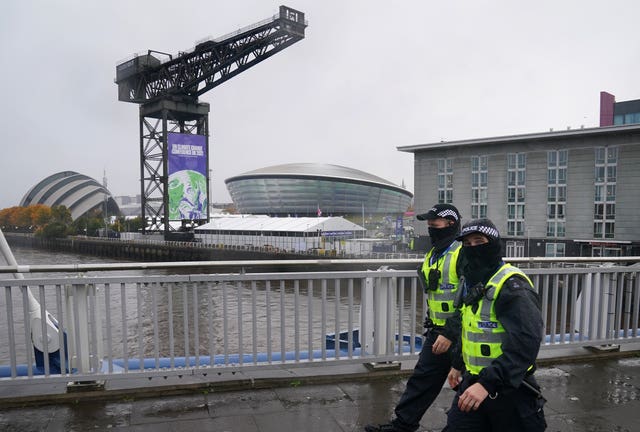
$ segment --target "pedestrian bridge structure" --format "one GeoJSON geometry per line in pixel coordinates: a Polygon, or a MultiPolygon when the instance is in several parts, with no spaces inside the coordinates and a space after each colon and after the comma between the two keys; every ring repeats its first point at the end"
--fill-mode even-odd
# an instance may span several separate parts
{"type": "MultiPolygon", "coordinates": [[[[393,269],[419,266],[421,260],[338,260],[341,268],[349,264],[371,270],[331,271],[332,260],[291,261],[140,263],[71,265],[0,266],[0,386],[35,386],[47,383],[69,385],[121,379],[194,376],[213,382],[235,372],[258,369],[331,367],[352,364],[382,365],[417,359],[421,346],[426,301],[414,271],[393,269]],[[261,272],[261,268],[273,268],[279,264],[305,270],[281,272],[261,272]],[[25,276],[16,280],[14,273],[25,276]]],[[[546,337],[541,346],[542,352],[569,347],[614,347],[639,340],[640,316],[640,258],[612,258],[607,264],[589,258],[556,260],[544,258],[513,261],[530,276],[541,298],[546,337]]]]}

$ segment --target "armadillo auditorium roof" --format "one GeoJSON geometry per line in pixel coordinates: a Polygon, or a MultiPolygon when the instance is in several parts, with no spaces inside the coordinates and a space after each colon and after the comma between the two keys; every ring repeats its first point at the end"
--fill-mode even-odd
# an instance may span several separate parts
{"type": "Polygon", "coordinates": [[[51,207],[63,205],[69,209],[73,220],[77,219],[91,210],[104,207],[106,197],[107,205],[107,213],[111,215],[120,213],[118,206],[107,188],[91,177],[72,171],[63,171],[50,175],[37,183],[24,195],[19,206],[26,206],[38,204],[43,204],[51,207]]]}

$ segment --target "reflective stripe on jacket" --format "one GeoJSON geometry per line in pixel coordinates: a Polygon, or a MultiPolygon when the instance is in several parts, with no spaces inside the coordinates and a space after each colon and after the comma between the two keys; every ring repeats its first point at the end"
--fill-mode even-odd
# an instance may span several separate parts
{"type": "Polygon", "coordinates": [[[446,319],[454,315],[454,302],[459,280],[456,267],[459,254],[462,246],[460,242],[456,241],[449,246],[444,255],[435,260],[434,264],[430,264],[431,258],[433,253],[433,249],[429,251],[426,256],[421,270],[426,280],[429,281],[429,272],[433,269],[440,271],[440,275],[437,290],[427,290],[427,300],[429,317],[436,326],[444,326],[446,319]]]}
{"type": "Polygon", "coordinates": [[[533,289],[533,282],[519,269],[509,264],[504,264],[490,279],[487,284],[485,294],[477,304],[477,310],[473,311],[475,305],[463,305],[462,310],[462,355],[467,370],[472,374],[477,375],[484,368],[490,365],[492,361],[502,355],[502,340],[505,330],[495,314],[495,304],[504,283],[509,277],[517,275],[528,281],[533,289]]]}

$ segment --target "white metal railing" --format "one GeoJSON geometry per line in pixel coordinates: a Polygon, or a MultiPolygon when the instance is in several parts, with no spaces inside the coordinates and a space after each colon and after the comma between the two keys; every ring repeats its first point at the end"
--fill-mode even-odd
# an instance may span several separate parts
{"type": "MultiPolygon", "coordinates": [[[[335,363],[376,362],[415,358],[420,349],[425,300],[417,282],[415,270],[394,270],[383,266],[373,271],[342,271],[262,273],[192,274],[161,276],[86,276],[85,271],[166,268],[186,270],[201,263],[179,263],[25,266],[0,267],[0,274],[17,271],[27,275],[26,279],[0,279],[0,370],[5,372],[0,382],[20,382],[35,377],[52,381],[85,381],[143,376],[163,376],[226,370],[335,363]],[[47,322],[30,318],[29,293],[39,302],[41,316],[48,312],[57,319],[55,333],[47,322]],[[74,276],[38,278],[34,271],[57,271],[76,272],[74,276]],[[47,355],[39,357],[34,345],[47,355]]],[[[638,266],[566,268],[525,268],[539,292],[547,337],[540,348],[617,344],[639,340],[640,283],[638,266]]],[[[210,262],[205,264],[227,267],[238,263],[210,262]]],[[[283,266],[296,261],[282,261],[283,266]]],[[[310,266],[318,261],[305,261],[310,266]]]]}
{"type": "Polygon", "coordinates": [[[0,365],[9,365],[9,377],[43,375],[54,378],[52,358],[43,356],[40,370],[33,365],[32,333],[48,335],[46,327],[35,329],[24,301],[31,290],[42,308],[57,317],[57,324],[63,332],[43,338],[42,352],[50,352],[49,346],[68,346],[58,353],[61,371],[71,370],[75,380],[98,379],[107,375],[134,373],[164,375],[173,370],[252,366],[336,360],[391,359],[416,353],[416,339],[421,329],[417,320],[423,312],[413,271],[379,270],[381,271],[257,274],[91,277],[3,280],[4,298],[0,305],[6,312],[6,330],[0,336],[0,365]],[[399,292],[399,322],[384,324],[380,318],[385,311],[390,316],[396,314],[395,299],[399,292]],[[398,333],[412,336],[404,345],[395,343],[396,325],[398,333]],[[403,296],[406,289],[411,293],[407,302],[403,296]],[[344,341],[334,339],[344,332],[344,341]],[[327,335],[333,335],[333,340],[327,341],[327,335]]]}

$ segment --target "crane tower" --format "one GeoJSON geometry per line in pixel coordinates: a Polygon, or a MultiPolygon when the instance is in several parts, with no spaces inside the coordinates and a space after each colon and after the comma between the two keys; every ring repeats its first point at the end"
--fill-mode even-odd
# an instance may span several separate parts
{"type": "Polygon", "coordinates": [[[119,101],[139,103],[141,196],[143,231],[163,231],[166,239],[170,238],[172,221],[203,223],[209,220],[210,189],[208,103],[199,102],[199,96],[302,39],[307,25],[303,13],[286,6],[280,6],[278,14],[270,18],[219,38],[199,42],[193,50],[172,55],[150,50],[145,55],[138,55],[116,66],[116,79],[119,101]]]}

